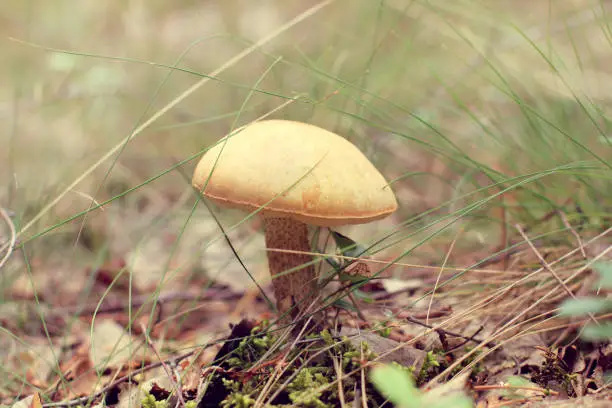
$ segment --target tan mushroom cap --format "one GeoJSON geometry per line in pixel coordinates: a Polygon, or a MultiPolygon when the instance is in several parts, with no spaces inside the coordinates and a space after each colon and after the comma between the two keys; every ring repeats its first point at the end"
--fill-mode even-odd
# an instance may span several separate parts
{"type": "Polygon", "coordinates": [[[268,120],[254,123],[225,138],[203,155],[194,173],[193,184],[205,196],[220,205],[237,208],[252,212],[264,206],[262,213],[269,216],[291,217],[308,224],[320,226],[331,226],[366,223],[386,216],[397,210],[397,201],[388,183],[361,151],[341,136],[312,125],[284,120],[268,120]]]}

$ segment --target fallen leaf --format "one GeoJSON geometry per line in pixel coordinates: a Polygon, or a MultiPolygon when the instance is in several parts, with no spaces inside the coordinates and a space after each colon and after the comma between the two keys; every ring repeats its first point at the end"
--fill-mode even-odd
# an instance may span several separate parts
{"type": "Polygon", "coordinates": [[[112,320],[105,320],[94,322],[94,326],[89,340],[90,344],[90,358],[94,365],[99,370],[109,367],[119,367],[134,359],[134,353],[137,348],[137,343],[122,327],[112,320]]]}
{"type": "Polygon", "coordinates": [[[57,346],[51,346],[47,343],[41,344],[24,344],[20,342],[14,350],[16,351],[12,356],[12,371],[18,375],[23,373],[29,382],[39,387],[46,387],[49,376],[57,367],[57,360],[60,354],[60,348],[57,346]]]}
{"type": "Polygon", "coordinates": [[[415,373],[420,371],[427,353],[421,350],[416,349],[411,346],[406,346],[396,349],[401,343],[394,340],[383,337],[375,333],[365,331],[361,331],[352,328],[344,327],[340,331],[340,336],[347,336],[352,345],[359,348],[361,341],[367,342],[370,349],[376,354],[382,356],[376,360],[383,363],[396,362],[404,366],[408,367],[415,366],[415,373]]]}

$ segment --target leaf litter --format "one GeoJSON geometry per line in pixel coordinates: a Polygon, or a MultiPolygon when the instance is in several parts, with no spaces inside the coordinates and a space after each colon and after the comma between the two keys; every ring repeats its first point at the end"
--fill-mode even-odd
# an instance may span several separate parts
{"type": "MultiPolygon", "coordinates": [[[[99,267],[92,290],[105,296],[101,302],[76,307],[50,308],[43,313],[49,325],[53,316],[64,314],[64,328],[71,327],[72,336],[51,337],[53,348],[44,340],[42,324],[29,331],[35,340],[24,345],[16,339],[3,345],[10,353],[9,363],[29,386],[54,390],[45,403],[78,401],[82,405],[92,396],[91,403],[123,406],[138,405],[148,398],[168,399],[169,404],[178,403],[177,389],[184,401],[194,401],[204,406],[254,399],[262,391],[269,398],[268,403],[288,404],[309,400],[334,405],[340,398],[333,380],[341,381],[345,398],[356,398],[355,388],[367,387],[369,402],[384,401],[371,384],[349,379],[362,369],[368,370],[380,363],[395,363],[411,369],[420,386],[444,373],[451,362],[461,362],[458,367],[474,364],[459,381],[455,374],[447,373],[454,381],[442,381],[443,387],[430,385],[431,393],[466,392],[472,397],[493,405],[505,401],[545,401],[559,396],[597,398],[588,391],[606,388],[605,373],[611,357],[611,348],[578,340],[576,331],[566,332],[570,342],[551,350],[552,341],[558,342],[560,317],[547,324],[550,307],[545,301],[504,333],[499,330],[512,314],[501,313],[501,304],[507,311],[516,306],[513,299],[540,296],[553,288],[543,280],[529,280],[511,289],[504,289],[504,284],[493,284],[477,298],[459,285],[439,289],[428,312],[427,281],[415,279],[408,268],[377,285],[375,279],[361,288],[365,296],[359,303],[362,319],[349,309],[328,310],[329,331],[304,333],[294,343],[268,322],[272,315],[259,295],[251,299],[247,309],[249,318],[236,324],[227,317],[248,292],[248,284],[199,280],[204,290],[169,286],[155,296],[150,296],[156,285],[134,286],[132,297],[132,324],[127,318],[129,285],[116,279],[120,271],[130,267],[128,262],[110,262],[99,267]],[[487,295],[493,299],[465,318],[453,318],[476,300],[486,300],[487,295]],[[465,353],[477,345],[482,347],[481,354],[474,354],[462,362],[465,353]],[[302,394],[305,385],[322,390],[313,394],[302,394]],[[340,372],[333,368],[336,360],[346,362],[340,372]],[[156,300],[162,311],[156,314],[152,304],[156,300]],[[229,323],[233,328],[229,337],[224,337],[229,323]],[[184,350],[189,350],[185,357],[175,359],[184,350]],[[142,336],[152,336],[149,344],[142,336]],[[244,350],[237,356],[231,356],[237,350],[244,350]],[[490,389],[485,384],[497,385],[490,389]]],[[[511,256],[509,264],[516,273],[528,278],[537,266],[526,249],[511,256]]],[[[27,312],[14,309],[2,315],[30,315],[25,320],[40,320],[41,305],[27,312]]],[[[13,323],[12,330],[18,333],[28,326],[13,323]]],[[[554,249],[557,259],[572,250],[554,249]]],[[[556,267],[563,277],[574,269],[556,267]]],[[[14,389],[15,381],[9,381],[3,389],[14,389]]],[[[22,298],[32,297],[35,292],[21,293],[22,298]]],[[[26,303],[13,303],[16,308],[26,303]]],[[[564,263],[574,262],[570,256],[564,263]]]]}

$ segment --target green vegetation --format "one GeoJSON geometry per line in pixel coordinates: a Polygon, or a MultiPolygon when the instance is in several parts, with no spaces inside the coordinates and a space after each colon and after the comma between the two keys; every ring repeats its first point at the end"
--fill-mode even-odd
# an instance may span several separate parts
{"type": "MultiPolygon", "coordinates": [[[[608,313],[612,311],[612,300],[602,295],[612,289],[612,262],[604,262],[599,264],[594,265],[594,269],[599,273],[599,279],[594,289],[601,295],[597,296],[589,296],[565,300],[561,306],[560,314],[563,316],[585,316],[604,313],[608,313]]],[[[609,341],[612,337],[612,324],[610,321],[602,322],[593,321],[586,324],[582,333],[584,339],[594,341],[609,341]]]]}
{"type": "Polygon", "coordinates": [[[416,387],[412,376],[403,368],[396,365],[380,366],[371,372],[371,378],[381,392],[393,403],[398,407],[405,408],[417,408],[426,406],[436,408],[444,408],[442,407],[456,408],[473,407],[472,401],[460,392],[455,395],[448,395],[439,399],[435,392],[430,392],[430,395],[420,392],[416,387]]]}
{"type": "MultiPolygon", "coordinates": [[[[332,338],[328,330],[308,335],[308,347],[294,348],[279,356],[277,337],[265,331],[265,324],[252,329],[251,335],[240,340],[239,344],[218,362],[222,370],[213,374],[208,380],[210,385],[203,395],[204,406],[213,406],[218,395],[224,398],[219,402],[224,406],[253,406],[258,398],[264,392],[271,396],[276,396],[267,405],[271,407],[291,406],[295,405],[307,407],[336,407],[340,402],[340,391],[345,402],[356,398],[355,389],[361,389],[360,380],[356,377],[338,378],[338,373],[348,374],[360,369],[369,370],[365,364],[376,359],[376,354],[369,350],[367,343],[362,342],[358,349],[346,337],[339,340],[332,338]],[[267,356],[275,364],[269,364],[261,361],[267,356]],[[341,381],[342,391],[337,388],[336,381],[341,381]],[[269,383],[270,378],[275,378],[274,384],[269,383]]],[[[375,406],[381,402],[380,396],[373,389],[369,382],[362,386],[371,391],[366,398],[375,406]]]]}

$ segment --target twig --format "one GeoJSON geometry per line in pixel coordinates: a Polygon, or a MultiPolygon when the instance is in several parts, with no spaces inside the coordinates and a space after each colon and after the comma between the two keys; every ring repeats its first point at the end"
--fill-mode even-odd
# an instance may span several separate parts
{"type": "MultiPolygon", "coordinates": [[[[453,348],[445,352],[448,354],[450,354],[459,349],[461,349],[470,341],[472,340],[469,339],[464,339],[464,341],[453,348]]],[[[471,337],[473,340],[484,328],[485,327],[481,325],[476,332],[473,333],[471,337]]],[[[495,347],[495,343],[490,341],[487,345],[490,347],[495,347]]],[[[440,332],[444,332],[444,329],[438,329],[435,331],[440,332]]]]}
{"type": "Polygon", "coordinates": [[[612,382],[609,382],[603,385],[603,386],[598,388],[598,389],[592,391],[593,394],[597,394],[603,391],[612,387],[612,382]]]}
{"type": "MultiPolygon", "coordinates": [[[[257,399],[254,405],[257,406],[263,405],[263,402],[266,397],[272,390],[271,388],[275,381],[279,380],[286,372],[289,367],[298,360],[301,353],[307,350],[306,348],[296,355],[288,364],[286,360],[289,355],[289,351],[294,349],[312,322],[313,317],[311,315],[302,326],[299,332],[295,334],[295,337],[287,347],[285,352],[281,352],[280,360],[276,362],[274,370],[270,375],[259,394],[257,399]]],[[[268,401],[273,401],[277,395],[289,382],[285,382],[276,392],[268,401]]],[[[284,336],[286,340],[292,331],[291,329],[284,330],[283,337],[278,339],[278,345],[284,336]]],[[[304,316],[317,300],[315,299],[303,312],[304,316]]],[[[272,350],[270,350],[259,360],[264,360],[272,350]]],[[[293,378],[299,370],[297,370],[288,378],[293,378]]],[[[308,359],[303,362],[303,366],[308,366],[308,359]]]]}
{"type": "MultiPolygon", "coordinates": [[[[514,316],[493,334],[489,337],[496,340],[510,331],[515,330],[521,324],[516,322],[527,313],[532,310],[553,294],[559,287],[555,287],[524,308],[521,312],[514,316]]],[[[441,373],[435,376],[429,383],[434,383],[457,367],[482,349],[483,344],[478,344],[459,359],[451,364],[441,373]]],[[[593,258],[589,260],[581,267],[571,275],[565,279],[565,283],[572,281],[589,268],[612,251],[612,246],[609,246],[593,258]]],[[[467,310],[460,313],[452,319],[447,320],[444,324],[449,324],[453,321],[465,316],[502,295],[516,285],[512,284],[496,295],[490,296],[467,310]]],[[[465,372],[496,349],[507,343],[509,340],[502,340],[499,345],[486,352],[481,353],[477,356],[466,366],[461,371],[461,373],[465,372]]],[[[555,318],[554,316],[534,324],[518,334],[533,333],[534,328],[548,320],[555,318]]],[[[607,235],[612,231],[612,226],[591,239],[590,239],[587,245],[607,235]]],[[[553,262],[558,262],[578,252],[578,249],[573,249],[553,262]]],[[[550,315],[550,311],[546,311],[545,313],[528,319],[524,323],[550,315]]],[[[543,266],[529,275],[540,273],[544,268],[543,266]]]]}
{"type": "MultiPolygon", "coordinates": [[[[175,364],[184,359],[189,357],[194,354],[198,350],[193,350],[189,352],[166,360],[164,362],[160,361],[132,371],[128,374],[110,383],[100,390],[92,395],[78,398],[69,401],[48,403],[42,405],[42,408],[63,407],[70,407],[87,404],[102,396],[112,389],[123,383],[128,381],[134,377],[134,375],[142,373],[156,368],[161,366],[165,363],[175,364]]],[[[213,345],[212,344],[202,347],[207,348],[213,345]]]]}
{"type": "Polygon", "coordinates": [[[182,395],[183,393],[181,376],[177,365],[175,363],[172,369],[172,373],[176,379],[177,388],[179,397],[175,405],[175,408],[177,408],[180,406],[185,407],[185,405],[184,400],[182,395]]]}
{"type": "MultiPolygon", "coordinates": [[[[386,356],[393,352],[413,344],[420,338],[428,334],[433,330],[438,329],[451,324],[461,318],[466,316],[489,303],[515,286],[519,281],[508,287],[503,289],[500,294],[493,296],[489,296],[471,307],[437,326],[408,341],[403,342],[382,353],[377,357],[380,358],[386,356]]],[[[485,344],[481,342],[464,356],[451,364],[447,369],[430,380],[429,385],[439,380],[442,376],[455,369],[468,358],[480,350],[485,344]]],[[[575,278],[591,266],[592,263],[596,262],[612,250],[612,247],[608,247],[576,272],[566,279],[567,282],[575,278]]],[[[587,245],[607,235],[612,231],[612,226],[588,241],[587,245]]],[[[578,251],[573,249],[554,262],[558,262],[569,257],[578,251]]],[[[527,311],[523,311],[503,327],[506,328],[523,315],[527,311]]],[[[476,362],[481,361],[482,358],[491,352],[486,352],[476,358],[469,366],[470,368],[476,362]]],[[[358,369],[345,374],[342,378],[348,378],[358,372],[358,369]]],[[[319,390],[327,389],[334,385],[338,380],[337,379],[324,387],[319,388],[319,390]]],[[[509,341],[507,340],[502,340],[501,344],[494,346],[493,351],[509,341]]],[[[532,305],[525,309],[530,310],[542,300],[538,300],[532,305]]],[[[495,338],[499,337],[505,332],[502,332],[490,337],[495,338]]],[[[529,275],[531,276],[535,273],[539,272],[544,268],[541,268],[537,271],[529,275]]],[[[545,294],[543,298],[550,296],[550,291],[549,294],[545,294]]],[[[530,328],[524,332],[529,332],[530,328]]]]}
{"type": "MultiPolygon", "coordinates": [[[[467,341],[471,341],[477,343],[484,343],[484,340],[475,337],[483,328],[479,328],[472,336],[468,336],[441,328],[437,326],[430,325],[408,316],[403,315],[399,311],[398,313],[394,313],[397,318],[413,323],[431,330],[440,331],[444,333],[445,335],[463,339],[467,341]]],[[[369,321],[364,321],[362,322],[357,322],[359,328],[370,327],[369,321]]],[[[489,342],[485,344],[489,347],[495,347],[495,342],[489,342]]]]}
{"type": "MultiPolygon", "coordinates": [[[[130,307],[137,308],[155,300],[151,295],[133,296],[131,304],[123,304],[118,301],[109,303],[98,307],[98,304],[87,305],[81,308],[78,306],[71,306],[55,309],[49,312],[53,315],[70,314],[81,316],[96,312],[97,314],[104,313],[111,313],[120,312],[130,307]]],[[[157,299],[157,305],[171,302],[188,301],[227,300],[232,300],[241,296],[240,292],[212,290],[212,293],[198,294],[194,294],[178,292],[173,292],[160,295],[157,299]]]]}
{"type": "MultiPolygon", "coordinates": [[[[342,366],[339,362],[337,356],[330,352],[330,356],[337,379],[342,377],[342,366]]],[[[341,407],[345,407],[346,403],[344,393],[344,387],[342,381],[339,381],[338,384],[337,391],[339,402],[341,407]]]]}
{"type": "Polygon", "coordinates": [[[440,281],[443,272],[453,250],[457,240],[463,231],[462,227],[458,232],[455,237],[450,244],[449,248],[447,252],[437,275],[435,283],[432,290],[431,289],[431,294],[426,314],[426,324],[429,324],[429,319],[431,310],[433,303],[434,297],[440,281]]]}
{"type": "MultiPolygon", "coordinates": [[[[501,217],[500,246],[500,250],[505,249],[508,243],[508,230],[507,226],[508,210],[505,204],[505,195],[502,193],[499,197],[500,201],[501,217]]],[[[507,270],[509,261],[509,257],[503,257],[503,271],[507,270]]]]}
{"type": "Polygon", "coordinates": [[[538,387],[521,386],[505,385],[476,385],[471,388],[476,391],[483,391],[503,389],[506,390],[523,390],[539,392],[543,393],[545,395],[559,395],[559,393],[555,391],[538,387]]]}
{"type": "MultiPolygon", "coordinates": [[[[326,345],[314,352],[305,359],[300,361],[300,365],[304,367],[310,366],[311,362],[316,361],[323,354],[333,349],[336,345],[326,345]]],[[[287,386],[290,383],[295,379],[300,372],[300,370],[296,370],[292,373],[291,373],[268,399],[268,401],[274,401],[287,386]]],[[[318,388],[317,390],[325,389],[340,381],[349,377],[345,374],[323,388],[318,388]]],[[[289,347],[292,348],[300,342],[304,342],[306,341],[311,342],[311,339],[303,339],[305,340],[296,341],[289,347]]],[[[263,401],[263,392],[259,396],[258,401],[263,401]]],[[[352,370],[351,375],[356,374],[358,370],[352,370]]],[[[299,354],[292,361],[292,363],[298,360],[299,354]]],[[[309,351],[306,349],[302,350],[302,352],[309,351]]],[[[255,406],[259,406],[256,401],[255,406]]],[[[283,370],[283,374],[287,370],[283,370]]],[[[317,339],[316,341],[321,341],[317,339]]]]}
{"type": "MultiPolygon", "coordinates": [[[[368,406],[367,398],[366,385],[367,382],[365,377],[365,373],[366,369],[365,364],[360,364],[361,366],[360,374],[361,378],[361,398],[362,408],[367,408],[368,406]]],[[[360,346],[360,355],[361,361],[364,361],[363,347],[363,343],[361,341],[360,346]]],[[[341,383],[341,380],[338,382],[341,383]]]]}
{"type": "Polygon", "coordinates": [[[567,218],[567,216],[563,211],[557,210],[557,212],[561,219],[564,225],[569,229],[576,239],[580,249],[582,256],[586,259],[588,258],[587,257],[583,244],[582,240],[580,236],[574,228],[572,227],[567,218]]]}
{"type": "Polygon", "coordinates": [[[8,212],[4,208],[0,207],[0,215],[8,226],[10,233],[10,238],[8,244],[3,246],[6,246],[6,252],[0,261],[0,270],[8,260],[14,249],[17,236],[15,228],[13,223],[8,212]]]}
{"type": "MultiPolygon", "coordinates": [[[[367,319],[361,310],[356,300],[353,295],[353,293],[354,292],[350,291],[348,292],[348,296],[352,303],[355,308],[357,316],[361,319],[367,322],[368,321],[367,319]]],[[[350,290],[350,285],[349,288],[350,290]]]]}
{"type": "MultiPolygon", "coordinates": [[[[396,266],[414,268],[439,270],[440,268],[436,266],[396,262],[392,262],[362,257],[354,257],[336,254],[317,252],[304,251],[275,248],[267,248],[266,251],[293,254],[308,255],[325,258],[335,258],[343,260],[364,262],[366,264],[370,263],[387,265],[392,264],[396,266]]],[[[462,272],[489,273],[493,274],[506,275],[513,271],[503,271],[490,269],[457,267],[451,266],[445,266],[444,270],[462,272]]],[[[487,265],[494,264],[500,261],[505,257],[515,254],[522,250],[518,248],[514,248],[502,254],[497,255],[479,263],[479,265],[487,265]]],[[[535,245],[538,246],[537,242],[535,245]]]]}
{"type": "MultiPolygon", "coordinates": [[[[516,224],[515,227],[531,248],[543,267],[552,274],[559,284],[566,292],[571,298],[576,299],[576,298],[572,291],[569,289],[565,283],[552,268],[546,261],[541,254],[533,245],[519,224],[516,224]]],[[[588,313],[588,315],[595,324],[599,326],[598,322],[592,313],[588,313]]]]}
{"type": "MultiPolygon", "coordinates": [[[[413,318],[409,317],[403,317],[407,321],[419,325],[423,327],[437,331],[440,331],[447,335],[478,343],[485,343],[484,340],[475,337],[483,328],[478,329],[472,336],[468,336],[464,335],[444,329],[427,324],[413,318]]],[[[495,347],[495,342],[489,342],[484,345],[491,347],[495,347]]]]}
{"type": "MultiPolygon", "coordinates": [[[[168,366],[162,359],[156,348],[148,335],[146,327],[141,322],[141,329],[145,339],[146,343],[152,350],[157,357],[167,375],[170,382],[175,389],[177,394],[178,401],[181,407],[185,407],[185,402],[182,393],[182,388],[180,384],[176,380],[173,375],[172,370],[168,366]]],[[[174,366],[177,363],[173,363],[174,366]]]]}

